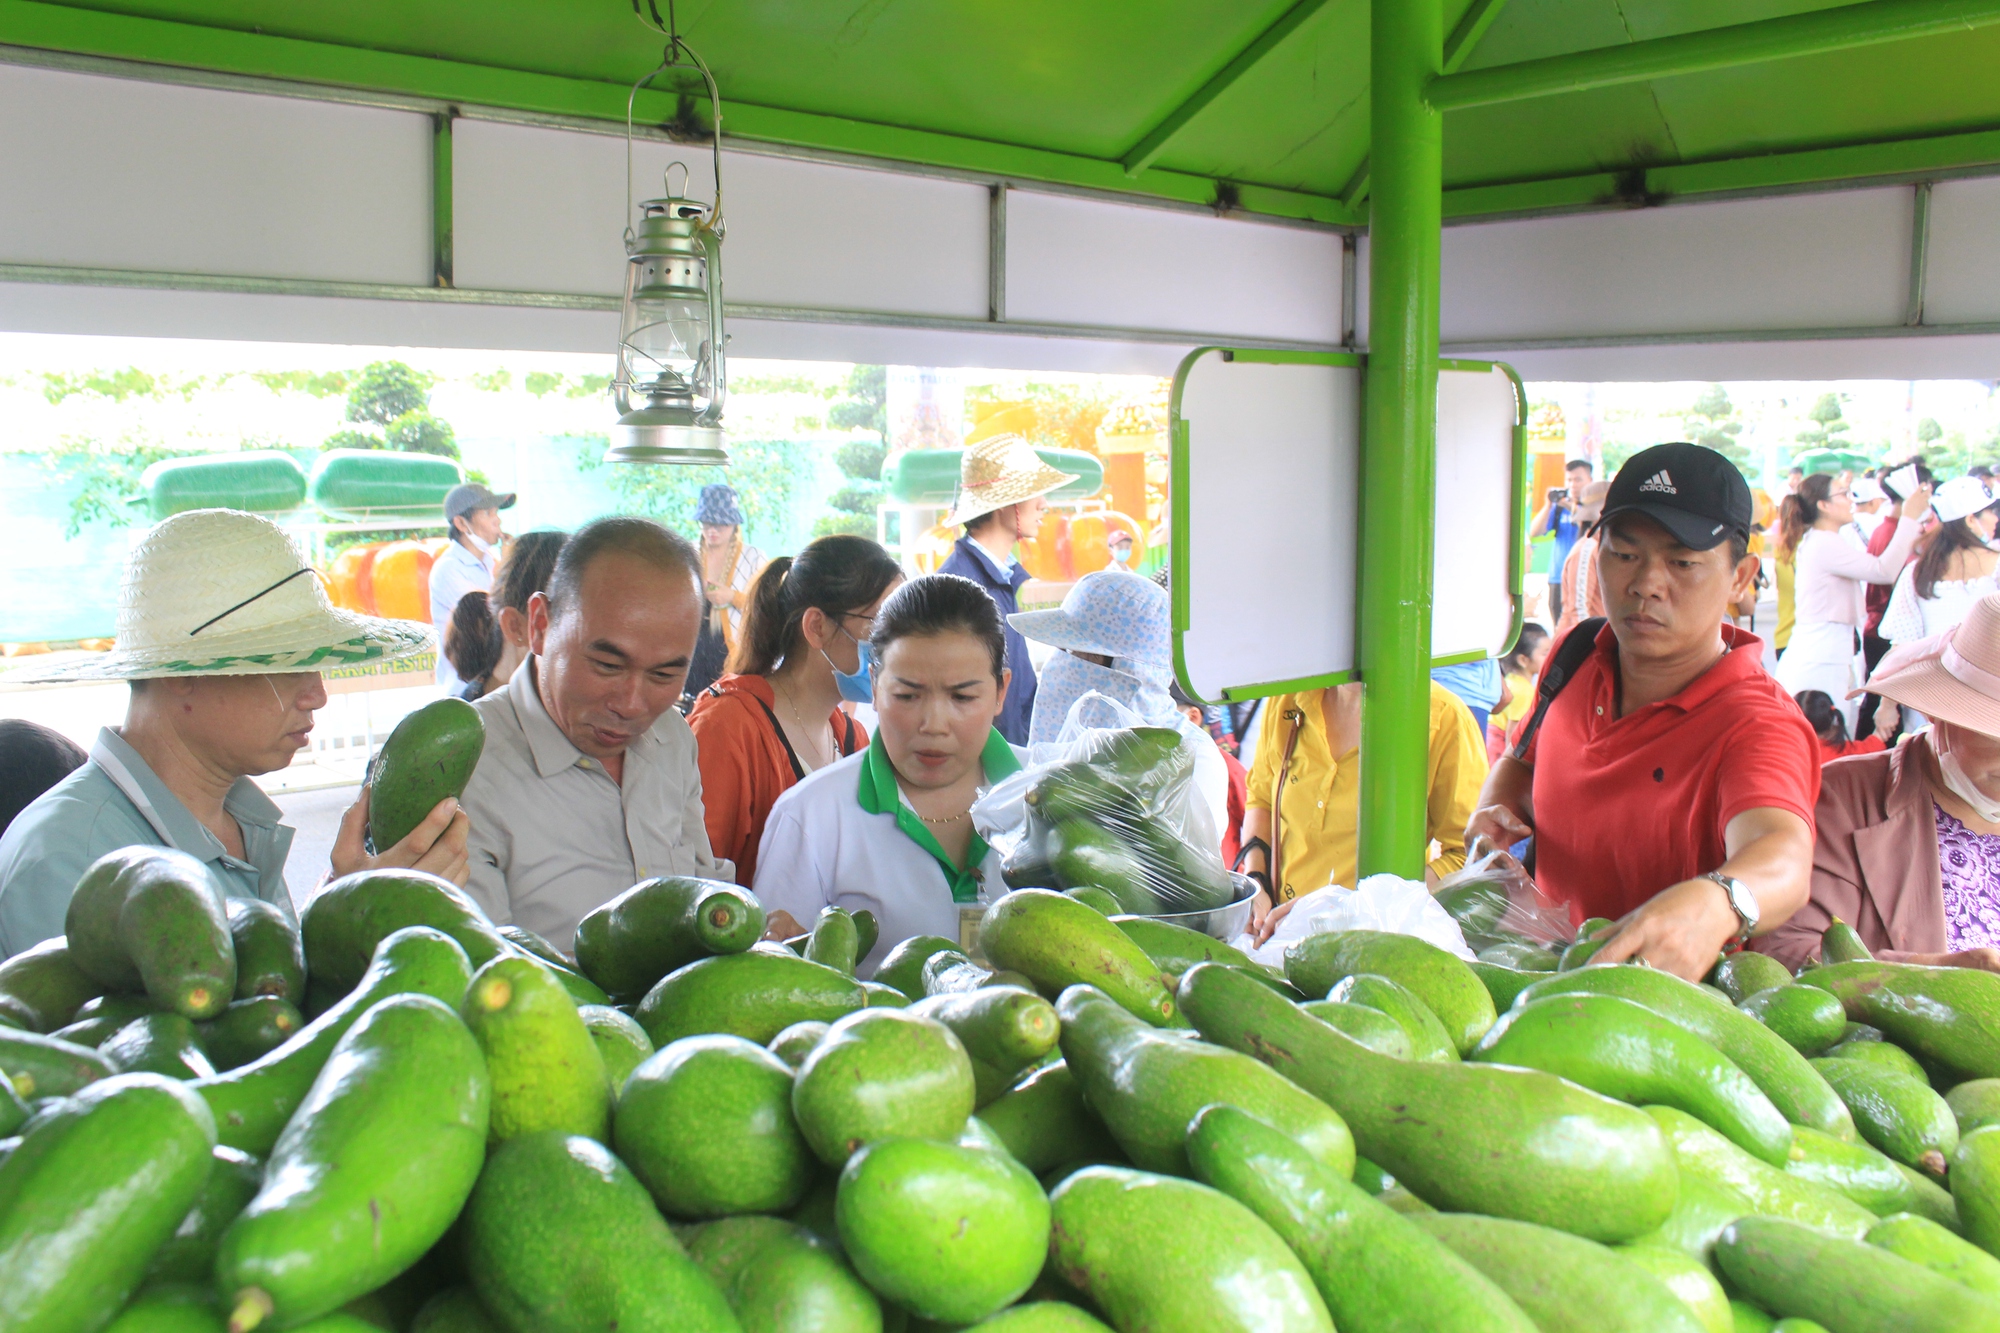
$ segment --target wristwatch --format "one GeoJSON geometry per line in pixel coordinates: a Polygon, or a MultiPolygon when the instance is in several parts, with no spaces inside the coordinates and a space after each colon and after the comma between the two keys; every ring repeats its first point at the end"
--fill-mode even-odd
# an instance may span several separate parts
{"type": "Polygon", "coordinates": [[[1720,870],[1708,872],[1702,877],[1713,881],[1724,889],[1731,907],[1739,920],[1740,927],[1736,937],[1739,944],[1747,942],[1758,924],[1761,914],[1756,897],[1749,887],[1740,880],[1729,876],[1720,870]]]}

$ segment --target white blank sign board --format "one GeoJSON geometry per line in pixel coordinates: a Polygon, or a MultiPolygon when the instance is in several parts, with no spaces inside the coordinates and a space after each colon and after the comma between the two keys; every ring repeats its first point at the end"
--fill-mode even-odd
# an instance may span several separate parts
{"type": "Polygon", "coordinates": [[[1171,541],[1187,550],[1174,553],[1173,569],[1185,572],[1188,621],[1176,637],[1184,684],[1202,699],[1245,698],[1354,666],[1357,557],[1356,525],[1362,376],[1358,357],[1339,358],[1348,364],[1265,364],[1209,352],[1192,354],[1179,384],[1177,435],[1185,444],[1185,505],[1178,471],[1171,541]]]}
{"type": "Polygon", "coordinates": [[[1518,506],[1527,479],[1518,475],[1515,430],[1522,411],[1513,380],[1504,369],[1495,366],[1476,369],[1440,369],[1438,399],[1432,645],[1433,657],[1446,658],[1479,652],[1494,656],[1506,648],[1514,627],[1515,598],[1519,591],[1518,506]]]}
{"type": "MultiPolygon", "coordinates": [[[[1358,504],[1363,358],[1340,355],[1270,362],[1265,354],[1209,348],[1193,353],[1182,365],[1175,398],[1174,546],[1176,651],[1182,683],[1202,700],[1247,699],[1324,684],[1356,669],[1359,560],[1358,504]]],[[[1459,362],[1440,373],[1434,577],[1433,655],[1440,658],[1502,651],[1513,630],[1519,572],[1521,462],[1516,430],[1521,411],[1511,377],[1501,368],[1459,362]]]]}

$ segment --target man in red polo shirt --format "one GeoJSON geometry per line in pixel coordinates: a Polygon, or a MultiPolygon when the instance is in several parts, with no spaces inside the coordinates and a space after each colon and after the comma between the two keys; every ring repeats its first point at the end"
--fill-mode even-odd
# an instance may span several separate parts
{"type": "Polygon", "coordinates": [[[1817,739],[1794,703],[1762,666],[1763,640],[1726,622],[1730,605],[1750,588],[1759,564],[1745,553],[1754,511],[1747,483],[1731,463],[1711,449],[1679,442],[1645,449],[1624,464],[1606,497],[1597,564],[1609,623],[1548,708],[1539,733],[1492,768],[1466,833],[1506,845],[1535,832],[1537,883],[1569,907],[1573,918],[1612,917],[1619,927],[1595,958],[1604,963],[1638,959],[1692,980],[1706,974],[1723,947],[1781,925],[1808,898],[1819,773],[1817,739]]]}

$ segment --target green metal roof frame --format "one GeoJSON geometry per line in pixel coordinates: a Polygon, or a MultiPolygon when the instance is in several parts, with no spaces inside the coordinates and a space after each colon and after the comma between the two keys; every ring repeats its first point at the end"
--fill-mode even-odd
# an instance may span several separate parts
{"type": "MultiPolygon", "coordinates": [[[[963,0],[943,6],[860,0],[683,0],[682,31],[715,69],[725,101],[725,138],[810,154],[880,160],[950,173],[1345,228],[1367,225],[1370,21],[1367,0],[963,0]]],[[[2000,172],[2000,1],[1971,0],[1444,0],[1445,63],[1427,96],[1449,112],[1443,216],[1452,221],[2000,172]]],[[[659,42],[620,0],[360,0],[319,7],[251,0],[0,0],[0,58],[32,63],[134,62],[174,81],[267,80],[324,96],[590,124],[622,122],[626,87],[656,61],[659,42]]],[[[702,134],[706,107],[666,92],[640,94],[639,113],[657,132],[702,134]]]]}

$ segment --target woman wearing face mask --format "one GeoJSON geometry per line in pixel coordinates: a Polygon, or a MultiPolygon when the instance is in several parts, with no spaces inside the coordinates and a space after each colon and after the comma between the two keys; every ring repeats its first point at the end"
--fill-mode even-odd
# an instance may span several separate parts
{"type": "Polygon", "coordinates": [[[698,742],[705,824],[716,856],[733,860],[741,884],[753,883],[766,820],[778,799],[797,782],[862,748],[868,735],[839,705],[871,702],[869,650],[866,640],[883,599],[904,579],[899,566],[878,543],[855,535],[833,535],[809,543],[796,558],[780,558],[767,565],[750,590],[744,625],[723,677],[698,696],[688,720],[698,742]]]}
{"type": "Polygon", "coordinates": [[[769,912],[768,934],[779,939],[800,933],[828,905],[872,911],[879,922],[879,941],[858,971],[870,977],[882,956],[900,940],[923,933],[962,940],[961,921],[977,921],[983,888],[1003,893],[997,856],[975,830],[969,810],[985,788],[1019,770],[1021,758],[995,728],[1009,680],[1001,622],[992,600],[977,582],[938,573],[912,580],[893,592],[877,611],[871,638],[877,732],[866,748],[811,775],[781,795],[770,813],[759,848],[754,890],[769,912]]]}
{"type": "Polygon", "coordinates": [[[1868,690],[1924,714],[1934,725],[1904,739],[1891,751],[1836,760],[1822,769],[1810,901],[1785,924],[1754,944],[1794,968],[1818,952],[1821,934],[1835,917],[1853,926],[1878,959],[1942,966],[1966,966],[2000,971],[2000,593],[1976,601],[1961,624],[1932,640],[1894,649],[1868,683],[1868,690]]]}
{"type": "Polygon", "coordinates": [[[456,697],[472,701],[504,686],[528,653],[527,602],[534,592],[545,591],[557,556],[568,534],[551,531],[534,531],[515,540],[498,572],[491,592],[473,590],[460,598],[442,637],[444,654],[463,683],[456,697]]]}

